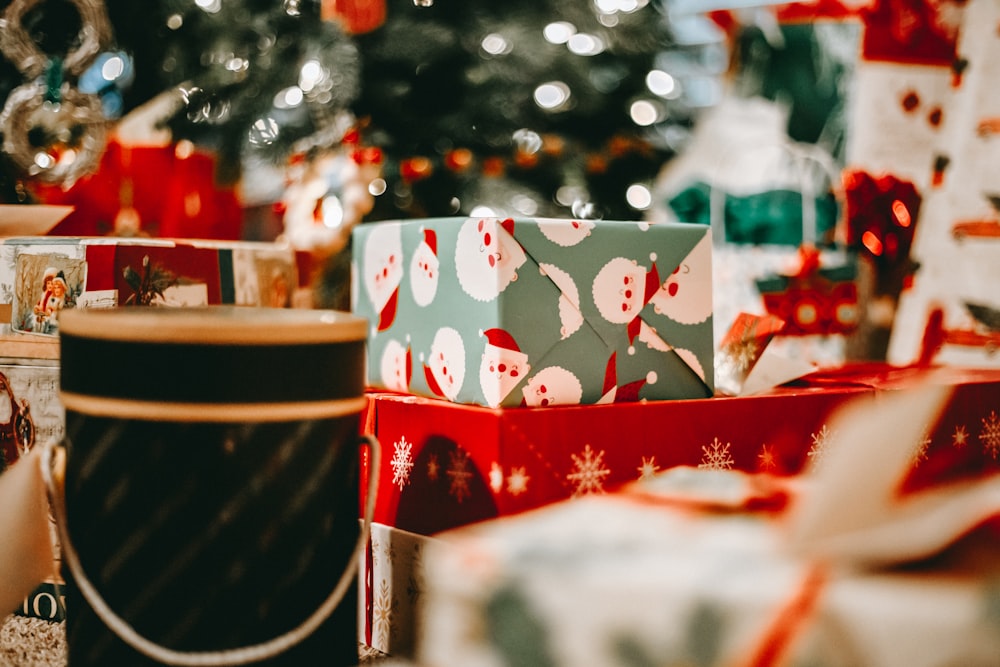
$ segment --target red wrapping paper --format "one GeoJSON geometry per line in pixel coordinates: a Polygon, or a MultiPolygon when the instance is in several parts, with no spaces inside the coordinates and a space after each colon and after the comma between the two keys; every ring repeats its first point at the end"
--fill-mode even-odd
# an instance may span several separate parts
{"type": "Polygon", "coordinates": [[[824,428],[832,412],[848,401],[871,399],[871,387],[846,385],[839,387],[811,387],[781,388],[767,394],[742,397],[542,408],[491,409],[393,393],[371,393],[363,424],[381,442],[382,452],[375,522],[426,535],[473,522],[517,513],[576,496],[609,492],[620,485],[667,468],[684,465],[791,474],[802,470],[830,433],[824,428]]]}

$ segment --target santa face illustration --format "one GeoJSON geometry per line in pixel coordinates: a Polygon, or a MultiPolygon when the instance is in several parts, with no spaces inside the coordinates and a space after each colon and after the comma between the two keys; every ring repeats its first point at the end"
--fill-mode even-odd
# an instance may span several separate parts
{"type": "Polygon", "coordinates": [[[595,225],[594,221],[586,220],[537,220],[539,229],[545,237],[559,246],[568,247],[576,245],[589,236],[595,225]]]}
{"type": "Polygon", "coordinates": [[[463,386],[466,362],[465,348],[461,336],[455,329],[448,327],[442,327],[436,333],[433,339],[429,355],[425,363],[425,376],[431,389],[435,394],[454,401],[463,386]]]}
{"type": "Polygon", "coordinates": [[[560,334],[564,340],[581,327],[584,320],[579,304],[579,293],[573,278],[565,271],[551,264],[540,263],[539,267],[542,274],[550,278],[560,292],[558,307],[561,325],[560,334]]]}
{"type": "Polygon", "coordinates": [[[457,236],[455,257],[457,277],[464,291],[477,301],[493,301],[517,278],[517,270],[526,262],[526,255],[518,242],[512,237],[513,220],[500,221],[490,218],[471,218],[463,223],[457,236]]]}
{"type": "Polygon", "coordinates": [[[412,368],[412,361],[409,349],[405,347],[398,341],[394,339],[389,341],[383,352],[380,367],[380,377],[382,385],[391,391],[408,392],[412,368]]]}
{"type": "Polygon", "coordinates": [[[395,224],[384,223],[375,225],[365,240],[363,252],[364,261],[363,268],[363,282],[369,299],[377,311],[382,311],[395,295],[404,274],[403,263],[401,233],[400,227],[395,224]]]}
{"type": "Polygon", "coordinates": [[[684,260],[662,284],[650,300],[656,312],[683,324],[694,324],[705,321],[712,314],[712,268],[711,239],[707,234],[696,245],[684,260]]]}
{"type": "Polygon", "coordinates": [[[599,272],[595,278],[592,286],[594,302],[602,316],[607,320],[614,323],[627,323],[632,321],[643,308],[652,292],[649,288],[648,282],[655,279],[655,286],[659,285],[655,267],[649,272],[635,261],[618,256],[609,261],[599,272]]]}
{"type": "Polygon", "coordinates": [[[498,407],[531,370],[527,355],[521,352],[509,334],[497,329],[492,329],[484,333],[487,338],[480,368],[480,384],[488,407],[498,407]]]}
{"type": "Polygon", "coordinates": [[[410,283],[414,301],[420,306],[426,306],[432,302],[436,293],[439,277],[439,262],[436,252],[436,236],[433,230],[424,229],[424,238],[418,245],[414,252],[410,265],[410,283]]]}
{"type": "Polygon", "coordinates": [[[574,405],[580,403],[582,396],[582,386],[578,378],[571,372],[564,368],[556,366],[551,366],[543,369],[531,377],[522,389],[525,405],[531,407],[541,407],[555,405],[574,405]]]}

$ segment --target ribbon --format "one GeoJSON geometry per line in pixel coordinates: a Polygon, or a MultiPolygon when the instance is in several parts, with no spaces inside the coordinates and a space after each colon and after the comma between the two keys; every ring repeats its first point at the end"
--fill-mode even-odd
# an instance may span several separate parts
{"type": "MultiPolygon", "coordinates": [[[[730,243],[741,244],[772,244],[796,246],[803,242],[803,196],[800,191],[789,189],[776,189],[745,195],[725,194],[724,213],[725,240],[730,243]]],[[[667,203],[680,221],[710,225],[710,206],[711,186],[702,182],[697,182],[676,194],[667,203]]],[[[815,198],[817,232],[820,238],[833,230],[837,221],[838,203],[831,192],[815,198]]]]}

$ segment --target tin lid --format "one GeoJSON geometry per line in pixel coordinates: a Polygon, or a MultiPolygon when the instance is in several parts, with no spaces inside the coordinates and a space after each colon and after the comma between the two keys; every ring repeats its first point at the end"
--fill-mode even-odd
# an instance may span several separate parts
{"type": "Polygon", "coordinates": [[[240,306],[204,306],[200,307],[141,307],[98,309],[87,308],[69,309],[60,313],[59,326],[60,334],[86,338],[138,342],[185,342],[228,345],[261,344],[300,344],[365,340],[368,322],[363,318],[344,312],[328,310],[267,308],[240,306]]]}
{"type": "Polygon", "coordinates": [[[367,320],[340,311],[226,306],[185,307],[144,307],[105,309],[72,309],[60,314],[60,396],[66,409],[105,416],[212,421],[251,421],[319,417],[359,411],[364,402],[367,320]]]}

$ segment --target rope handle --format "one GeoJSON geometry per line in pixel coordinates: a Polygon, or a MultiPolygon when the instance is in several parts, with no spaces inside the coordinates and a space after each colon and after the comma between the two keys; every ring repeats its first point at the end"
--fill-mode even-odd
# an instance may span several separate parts
{"type": "Polygon", "coordinates": [[[348,564],[330,595],[303,623],[281,635],[257,644],[219,651],[203,652],[178,651],[161,646],[140,634],[126,621],[113,611],[84,572],[77,553],[70,541],[66,519],[65,496],[61,485],[65,463],[65,449],[54,441],[44,442],[40,465],[61,543],[62,555],[84,598],[107,627],[129,646],[145,656],[161,663],[183,667],[211,667],[225,665],[240,665],[267,660],[286,651],[311,635],[337,608],[351,584],[368,541],[376,500],[381,451],[379,441],[373,435],[365,434],[360,436],[360,442],[369,448],[368,476],[364,517],[360,535],[348,564]]]}

